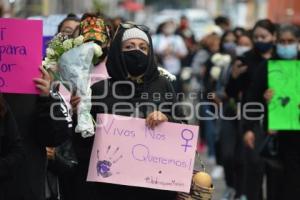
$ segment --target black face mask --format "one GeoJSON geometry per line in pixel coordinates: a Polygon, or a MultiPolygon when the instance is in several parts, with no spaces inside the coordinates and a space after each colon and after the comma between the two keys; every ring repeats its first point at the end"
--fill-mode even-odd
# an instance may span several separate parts
{"type": "Polygon", "coordinates": [[[125,51],[123,52],[124,58],[125,63],[129,74],[133,76],[139,76],[146,72],[148,64],[148,56],[139,50],[133,50],[129,51],[125,51]]]}
{"type": "Polygon", "coordinates": [[[273,43],[271,42],[255,42],[254,45],[255,49],[260,53],[265,53],[270,50],[273,46],[273,43]]]}

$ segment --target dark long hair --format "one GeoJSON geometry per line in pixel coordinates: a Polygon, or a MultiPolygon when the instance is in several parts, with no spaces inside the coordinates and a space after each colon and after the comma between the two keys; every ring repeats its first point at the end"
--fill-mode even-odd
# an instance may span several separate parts
{"type": "Polygon", "coordinates": [[[3,97],[2,98],[2,94],[0,94],[0,118],[3,118],[6,112],[6,109],[3,97]]]}
{"type": "Polygon", "coordinates": [[[63,25],[66,21],[71,21],[80,22],[80,20],[75,14],[71,13],[67,15],[67,17],[62,20],[58,26],[57,33],[61,32],[61,29],[63,25]]]}
{"type": "Polygon", "coordinates": [[[253,28],[253,32],[254,32],[256,28],[262,28],[266,30],[273,35],[274,34],[275,34],[277,29],[276,29],[277,27],[276,26],[271,20],[267,19],[263,19],[258,21],[257,21],[253,28]]]}
{"type": "Polygon", "coordinates": [[[277,38],[279,38],[283,33],[288,32],[292,34],[292,35],[298,39],[300,35],[299,32],[299,28],[291,24],[284,24],[280,26],[279,25],[277,32],[277,38]]]}
{"type": "Polygon", "coordinates": [[[221,36],[220,43],[220,52],[223,53],[225,52],[223,45],[225,42],[226,37],[230,34],[231,34],[235,37],[237,38],[234,32],[235,31],[227,31],[221,36]]]}

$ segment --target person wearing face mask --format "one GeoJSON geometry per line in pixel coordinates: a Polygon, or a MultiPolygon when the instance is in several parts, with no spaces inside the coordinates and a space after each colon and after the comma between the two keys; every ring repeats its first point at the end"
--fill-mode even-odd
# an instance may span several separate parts
{"type": "Polygon", "coordinates": [[[162,28],[162,33],[153,36],[153,45],[155,54],[156,54],[161,62],[160,64],[168,71],[177,77],[176,81],[173,82],[173,84],[174,88],[177,93],[182,91],[180,77],[181,67],[181,60],[187,56],[188,52],[188,51],[183,39],[180,35],[176,35],[175,33],[176,29],[176,24],[172,21],[168,21],[166,22],[165,22],[162,28]]]}
{"type": "MultiPolygon", "coordinates": [[[[217,62],[221,66],[220,74],[216,77],[212,75],[213,68],[215,64],[213,60],[215,59],[213,54],[206,64],[208,71],[207,77],[209,80],[205,90],[209,93],[215,93],[216,98],[214,102],[219,103],[224,100],[225,96],[224,95],[224,85],[227,81],[228,73],[228,68],[230,63],[228,63],[227,59],[222,60],[217,62]]],[[[203,132],[206,133],[209,146],[209,151],[208,149],[209,157],[213,156],[216,161],[217,165],[212,172],[212,178],[219,179],[223,174],[223,167],[221,166],[220,153],[219,149],[220,145],[219,134],[218,128],[215,128],[216,124],[219,124],[214,120],[206,120],[202,123],[204,123],[204,127],[208,127],[209,128],[203,132]],[[210,153],[213,152],[213,154],[210,153]]],[[[235,56],[236,38],[233,31],[226,31],[222,36],[220,40],[219,52],[214,54],[220,54],[223,56],[228,56],[231,60],[235,56]]],[[[204,114],[208,109],[211,113],[213,108],[211,107],[204,108],[203,106],[203,110],[199,110],[204,114]]]]}
{"type": "MultiPolygon", "coordinates": [[[[232,98],[242,106],[245,104],[248,91],[251,84],[256,81],[257,72],[256,71],[264,61],[271,58],[273,54],[276,30],[275,25],[268,19],[258,20],[254,26],[252,33],[253,48],[240,56],[237,57],[231,68],[231,74],[225,89],[226,95],[232,98]]],[[[238,121],[238,138],[237,142],[239,155],[237,155],[239,168],[242,172],[239,176],[241,181],[240,188],[241,193],[246,195],[249,200],[253,200],[260,199],[262,195],[261,190],[264,172],[264,163],[255,149],[248,145],[247,141],[251,139],[254,133],[257,135],[261,136],[259,127],[255,127],[254,132],[251,133],[246,131],[246,124],[244,119],[238,121]]],[[[259,143],[261,143],[263,139],[259,139],[259,143]]]]}
{"type": "Polygon", "coordinates": [[[253,48],[250,51],[246,52],[236,60],[232,67],[232,70],[230,78],[226,88],[227,95],[234,97],[238,97],[240,93],[245,94],[252,80],[251,80],[254,75],[255,70],[260,63],[267,59],[271,58],[274,46],[276,26],[268,19],[264,19],[258,21],[254,26],[252,33],[253,48]]]}
{"type": "MultiPolygon", "coordinates": [[[[242,141],[240,137],[238,129],[239,121],[235,119],[229,120],[220,119],[217,124],[219,125],[218,141],[220,158],[219,159],[224,169],[224,172],[226,184],[226,189],[224,192],[222,199],[240,198],[244,193],[242,185],[244,180],[243,175],[241,160],[240,148],[242,141]]],[[[246,52],[250,50],[252,46],[252,42],[249,36],[243,34],[236,38],[235,34],[231,32],[226,32],[223,37],[223,42],[221,50],[221,53],[231,55],[232,60],[234,60],[230,62],[232,63],[246,52]],[[237,40],[237,43],[234,41],[237,40]]],[[[223,108],[223,115],[227,117],[232,117],[237,115],[237,103],[236,99],[227,95],[225,91],[228,80],[230,76],[231,67],[230,65],[222,68],[221,74],[216,84],[216,94],[220,102],[222,102],[223,108]]]]}
{"type": "MultiPolygon", "coordinates": [[[[242,199],[245,193],[243,188],[244,178],[242,159],[243,155],[241,153],[242,140],[239,133],[239,120],[222,120],[221,118],[220,123],[220,155],[222,164],[224,168],[224,171],[227,188],[223,195],[223,199],[229,199],[233,198],[233,194],[237,198],[242,199]]],[[[224,111],[224,115],[229,117],[232,116],[236,116],[238,112],[237,107],[237,99],[234,98],[227,95],[225,91],[226,87],[231,71],[231,67],[227,68],[229,69],[223,71],[221,78],[218,80],[217,85],[219,89],[217,90],[222,100],[224,111]]],[[[245,34],[241,34],[237,39],[237,45],[235,49],[235,58],[232,59],[239,59],[242,55],[252,49],[252,42],[250,37],[245,34]]]]}
{"type": "Polygon", "coordinates": [[[237,57],[242,57],[245,53],[249,51],[253,48],[253,44],[250,36],[245,33],[245,34],[240,35],[237,40],[237,45],[235,51],[236,49],[235,53],[237,57]]]}
{"type": "MultiPolygon", "coordinates": [[[[213,178],[217,178],[215,175],[218,170],[223,172],[226,184],[226,188],[223,193],[222,199],[226,200],[229,199],[233,199],[236,189],[236,169],[234,163],[235,158],[236,136],[236,120],[226,120],[221,118],[216,121],[216,127],[215,146],[216,150],[217,166],[213,168],[212,175],[213,178]]],[[[226,61],[228,62],[221,67],[220,74],[216,80],[212,92],[215,92],[216,96],[216,102],[219,106],[222,103],[223,107],[222,111],[224,116],[229,117],[233,116],[235,113],[234,106],[232,106],[231,99],[226,96],[225,91],[225,87],[229,76],[230,62],[226,61]]],[[[237,39],[233,31],[228,31],[223,34],[221,39],[220,50],[221,55],[230,57],[232,61],[235,58],[236,44],[237,39]]]]}
{"type": "Polygon", "coordinates": [[[237,45],[236,42],[237,38],[234,33],[233,31],[228,31],[224,33],[221,39],[221,42],[220,53],[227,54],[229,54],[233,59],[235,56],[236,49],[237,45]]]}
{"type": "MultiPolygon", "coordinates": [[[[167,121],[174,122],[179,122],[174,119],[171,113],[172,109],[171,105],[164,107],[167,112],[158,110],[153,110],[152,106],[148,107],[144,106],[136,112],[138,104],[150,102],[159,105],[165,102],[172,102],[172,104],[176,102],[176,95],[170,82],[164,77],[159,74],[156,62],[155,64],[151,38],[148,32],[148,28],[142,25],[137,25],[130,23],[126,23],[120,25],[111,43],[106,64],[110,78],[96,83],[92,87],[92,97],[98,97],[92,100],[92,105],[91,113],[96,120],[96,114],[106,113],[110,113],[127,116],[133,116],[146,119],[146,125],[152,128],[167,121]],[[130,110],[126,105],[128,112],[112,110],[117,103],[123,103],[130,104],[135,110],[130,110]],[[172,99],[166,99],[163,97],[165,93],[172,93],[172,99]],[[154,93],[160,93],[162,98],[156,99],[152,98],[154,93]],[[96,106],[100,103],[107,105],[107,111],[102,107],[96,106]],[[127,96],[125,99],[120,99],[113,94],[115,93],[119,96],[127,96]],[[114,87],[115,91],[113,91],[112,84],[119,83],[114,87]],[[107,94],[103,96],[105,89],[107,94]],[[129,83],[134,85],[133,89],[129,83]],[[133,93],[129,99],[128,96],[133,93]]],[[[73,140],[79,162],[79,166],[76,174],[77,178],[76,182],[77,186],[75,189],[76,193],[76,199],[80,200],[85,199],[92,200],[103,199],[116,200],[120,198],[134,200],[146,200],[150,199],[165,200],[173,200],[176,196],[175,192],[156,190],[137,187],[124,186],[112,184],[86,182],[86,175],[88,171],[89,160],[92,148],[94,137],[84,138],[79,134],[75,134],[73,140]]],[[[175,111],[176,116],[184,116],[180,108],[176,108],[175,111]]]]}
{"type": "Polygon", "coordinates": [[[244,195],[243,186],[243,173],[241,165],[241,161],[240,148],[241,141],[238,130],[239,121],[233,116],[237,116],[237,104],[236,100],[232,97],[228,96],[225,91],[228,80],[231,75],[231,66],[234,62],[237,56],[237,49],[238,45],[241,45],[240,38],[235,35],[233,31],[228,31],[224,33],[221,39],[220,52],[223,56],[227,55],[231,58],[231,62],[224,64],[221,68],[220,74],[218,77],[214,89],[216,96],[216,103],[221,106],[222,106],[220,111],[223,117],[217,120],[216,125],[217,127],[216,146],[217,163],[221,166],[213,168],[212,175],[214,178],[214,173],[217,169],[222,167],[224,174],[226,186],[222,196],[222,200],[239,199],[244,195]],[[232,118],[229,121],[228,118],[232,118]]]}
{"type": "MultiPolygon", "coordinates": [[[[297,199],[300,195],[300,186],[299,182],[300,172],[300,151],[299,147],[300,141],[299,131],[278,131],[268,130],[267,126],[268,122],[268,110],[267,105],[273,97],[274,93],[277,93],[272,88],[268,88],[268,71],[267,62],[263,62],[257,69],[255,82],[251,84],[246,100],[248,102],[259,102],[264,105],[264,115],[262,128],[264,133],[264,137],[272,139],[273,143],[277,144],[272,152],[276,152],[275,159],[278,164],[277,168],[272,167],[272,165],[266,168],[267,178],[268,189],[272,191],[281,191],[279,192],[269,192],[268,199],[297,199]]],[[[298,49],[299,41],[299,32],[298,28],[292,25],[282,25],[279,29],[277,35],[276,51],[271,60],[297,60],[300,58],[298,49]]],[[[244,140],[248,145],[254,148],[257,144],[258,136],[252,132],[254,127],[261,123],[257,121],[247,121],[246,126],[246,130],[249,134],[253,134],[252,140],[244,140]]],[[[254,117],[259,114],[253,114],[254,117]]]]}

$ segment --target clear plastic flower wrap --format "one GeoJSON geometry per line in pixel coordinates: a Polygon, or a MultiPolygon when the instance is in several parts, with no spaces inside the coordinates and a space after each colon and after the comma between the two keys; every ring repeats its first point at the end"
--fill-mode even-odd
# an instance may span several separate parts
{"type": "Polygon", "coordinates": [[[91,70],[94,66],[93,61],[94,56],[100,56],[102,53],[101,49],[98,45],[93,42],[88,42],[76,47],[71,49],[63,54],[58,61],[60,78],[64,81],[69,83],[68,84],[73,87],[71,88],[76,90],[77,94],[81,100],[78,106],[77,113],[77,117],[78,121],[75,130],[76,133],[81,133],[83,138],[90,137],[94,135],[94,123],[92,115],[90,114],[91,106],[91,99],[90,78],[91,70]]]}

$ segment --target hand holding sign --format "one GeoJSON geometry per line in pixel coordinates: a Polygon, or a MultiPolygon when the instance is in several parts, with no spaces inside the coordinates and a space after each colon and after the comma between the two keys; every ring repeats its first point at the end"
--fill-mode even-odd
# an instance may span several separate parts
{"type": "Polygon", "coordinates": [[[40,95],[43,96],[49,96],[50,92],[51,82],[51,78],[48,72],[42,67],[40,67],[40,71],[42,72],[42,77],[40,78],[35,78],[33,79],[36,84],[36,88],[37,88],[41,91],[40,95]]]}
{"type": "Polygon", "coordinates": [[[269,103],[269,102],[272,98],[274,95],[274,93],[272,89],[267,89],[264,93],[264,97],[267,102],[269,103]]]}
{"type": "Polygon", "coordinates": [[[155,111],[151,113],[147,116],[146,121],[146,125],[151,128],[154,129],[154,127],[160,124],[160,123],[168,121],[168,119],[166,115],[159,111],[155,111]]]}

